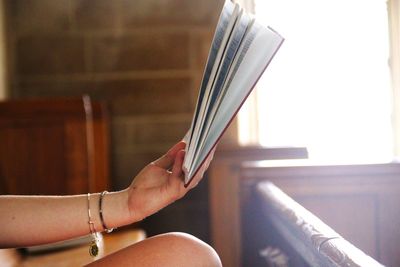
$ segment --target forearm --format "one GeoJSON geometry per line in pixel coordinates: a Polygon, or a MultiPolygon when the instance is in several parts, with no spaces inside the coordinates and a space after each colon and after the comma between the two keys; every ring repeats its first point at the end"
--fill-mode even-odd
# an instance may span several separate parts
{"type": "MultiPolygon", "coordinates": [[[[77,195],[75,196],[0,196],[0,247],[17,247],[41,244],[68,239],[88,234],[90,231],[88,221],[88,202],[87,195],[77,195]]],[[[103,199],[103,216],[107,227],[112,228],[132,223],[127,206],[127,191],[121,191],[106,194],[103,199]]],[[[99,201],[100,193],[90,194],[90,201],[91,219],[94,223],[96,231],[100,231],[104,230],[101,223],[99,213],[99,201]]]]}

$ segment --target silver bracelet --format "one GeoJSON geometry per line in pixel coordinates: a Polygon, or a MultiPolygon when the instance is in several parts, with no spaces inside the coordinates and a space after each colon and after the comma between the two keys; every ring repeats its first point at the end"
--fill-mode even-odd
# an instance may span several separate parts
{"type": "Polygon", "coordinates": [[[103,197],[108,193],[107,191],[103,191],[100,196],[99,201],[99,215],[101,223],[103,228],[107,233],[111,233],[114,229],[115,228],[108,228],[105,223],[103,213],[103,207],[102,203],[103,201],[103,197]]]}

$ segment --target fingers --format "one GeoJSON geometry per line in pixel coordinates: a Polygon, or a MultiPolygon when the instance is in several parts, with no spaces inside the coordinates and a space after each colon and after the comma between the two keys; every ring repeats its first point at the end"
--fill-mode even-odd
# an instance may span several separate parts
{"type": "Polygon", "coordinates": [[[183,187],[184,173],[182,167],[183,169],[183,163],[185,154],[186,153],[182,150],[177,153],[170,177],[171,186],[176,188],[173,191],[180,192],[183,187]]]}
{"type": "Polygon", "coordinates": [[[185,154],[185,151],[181,150],[176,155],[176,157],[169,178],[168,189],[170,197],[172,201],[175,201],[181,198],[186,194],[188,190],[184,186],[184,173],[182,168],[185,154]]]}
{"type": "Polygon", "coordinates": [[[175,158],[175,160],[172,169],[172,176],[177,177],[182,177],[183,173],[182,167],[184,159],[185,153],[185,151],[183,150],[179,150],[175,158]]]}
{"type": "Polygon", "coordinates": [[[184,142],[181,141],[176,144],[164,155],[152,163],[159,167],[166,169],[170,169],[173,164],[176,156],[178,152],[184,149],[186,145],[184,142]]]}
{"type": "Polygon", "coordinates": [[[190,183],[188,187],[188,191],[189,190],[195,187],[200,182],[209,166],[213,158],[216,148],[217,147],[214,147],[209,154],[204,162],[201,166],[197,173],[190,183]]]}
{"type": "Polygon", "coordinates": [[[173,164],[171,173],[169,177],[169,190],[171,194],[172,199],[176,200],[182,197],[190,190],[196,186],[202,179],[205,172],[208,168],[210,163],[213,158],[214,154],[216,148],[214,147],[207,157],[195,176],[187,187],[184,186],[184,173],[182,168],[184,160],[185,155],[185,151],[181,150],[181,151],[176,152],[175,157],[173,164]]]}

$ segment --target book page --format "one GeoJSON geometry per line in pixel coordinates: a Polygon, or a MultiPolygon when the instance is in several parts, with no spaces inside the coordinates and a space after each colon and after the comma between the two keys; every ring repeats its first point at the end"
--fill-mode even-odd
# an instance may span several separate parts
{"type": "Polygon", "coordinates": [[[184,171],[186,172],[188,167],[193,159],[195,148],[193,148],[193,144],[197,144],[198,140],[198,136],[203,119],[206,105],[207,105],[210,94],[211,87],[214,81],[216,74],[221,63],[221,59],[225,50],[228,41],[239,12],[239,6],[227,0],[222,11],[221,20],[218,24],[217,28],[222,28],[215,33],[219,35],[214,36],[212,47],[210,51],[209,59],[210,59],[205,71],[201,87],[194,117],[192,121],[191,131],[189,141],[186,148],[186,154],[184,162],[184,171]],[[232,7],[233,7],[233,11],[231,12],[232,7]],[[224,30],[223,27],[227,27],[224,30]]]}
{"type": "MultiPolygon", "coordinates": [[[[203,100],[207,85],[208,85],[212,70],[216,62],[218,52],[223,45],[224,39],[225,34],[231,22],[231,18],[234,11],[238,7],[234,5],[230,0],[226,0],[217,25],[208,57],[202,80],[198,97],[197,104],[192,122],[191,130],[196,123],[200,107],[203,100]]],[[[188,145],[192,137],[192,131],[190,131],[188,135],[184,137],[188,145]]]]}
{"type": "Polygon", "coordinates": [[[199,152],[203,146],[208,134],[210,126],[214,119],[217,109],[219,106],[223,95],[225,95],[226,87],[225,85],[231,69],[235,64],[236,59],[239,57],[237,53],[248,28],[250,21],[250,17],[241,10],[234,28],[232,32],[224,54],[222,62],[214,83],[211,92],[211,94],[207,108],[205,112],[204,120],[205,121],[201,122],[202,126],[201,131],[199,135],[199,139],[198,144],[195,150],[195,158],[197,157],[199,152]]]}
{"type": "MultiPolygon", "coordinates": [[[[221,104],[222,100],[225,96],[234,76],[235,76],[238,69],[241,64],[246,53],[249,47],[255,36],[256,31],[253,27],[255,22],[254,17],[249,23],[244,36],[245,42],[244,40],[237,54],[227,76],[220,94],[217,99],[215,105],[211,108],[213,109],[212,114],[212,118],[207,123],[210,125],[214,122],[215,116],[221,104]]],[[[207,138],[209,131],[209,126],[207,133],[205,138],[207,138]]],[[[202,150],[204,143],[201,148],[202,150]]]]}
{"type": "Polygon", "coordinates": [[[224,97],[216,114],[213,122],[210,127],[209,133],[204,143],[204,147],[199,153],[198,157],[194,159],[193,164],[188,173],[185,179],[185,183],[189,183],[190,180],[195,174],[228,125],[234,117],[271,60],[283,41],[282,37],[270,28],[266,28],[260,25],[256,22],[250,30],[241,44],[238,61],[235,67],[236,69],[235,73],[230,77],[228,86],[224,97]]]}

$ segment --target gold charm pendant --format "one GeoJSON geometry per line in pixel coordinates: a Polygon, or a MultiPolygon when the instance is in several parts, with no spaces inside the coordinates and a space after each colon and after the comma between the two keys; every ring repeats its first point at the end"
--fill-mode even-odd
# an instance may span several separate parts
{"type": "Polygon", "coordinates": [[[89,249],[89,253],[92,257],[96,257],[98,255],[99,251],[99,249],[96,241],[95,240],[93,241],[92,242],[89,249]]]}
{"type": "Polygon", "coordinates": [[[99,249],[98,242],[97,233],[93,235],[93,239],[90,245],[89,249],[89,253],[92,257],[96,257],[99,253],[99,249]]]}

